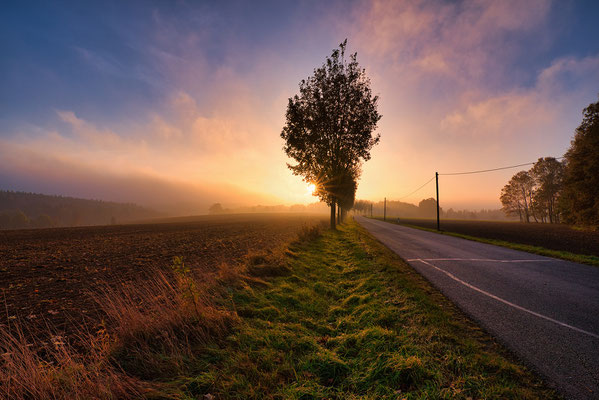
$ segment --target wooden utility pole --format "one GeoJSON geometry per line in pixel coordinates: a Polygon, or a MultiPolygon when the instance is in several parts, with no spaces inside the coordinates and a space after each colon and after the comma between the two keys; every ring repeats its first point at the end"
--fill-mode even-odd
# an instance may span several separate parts
{"type": "Polygon", "coordinates": [[[384,199],[384,221],[386,221],[386,196],[384,199]]]}
{"type": "Polygon", "coordinates": [[[438,172],[435,173],[436,181],[436,195],[437,215],[437,230],[440,231],[440,217],[439,198],[439,191],[438,176],[439,176],[438,172]]]}

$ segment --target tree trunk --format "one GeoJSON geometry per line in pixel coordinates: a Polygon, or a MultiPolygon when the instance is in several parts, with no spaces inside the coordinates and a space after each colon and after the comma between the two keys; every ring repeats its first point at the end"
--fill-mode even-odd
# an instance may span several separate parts
{"type": "Polygon", "coordinates": [[[522,207],[519,200],[517,198],[516,202],[519,218],[520,222],[524,222],[523,221],[522,207]]]}
{"type": "Polygon", "coordinates": [[[336,210],[335,205],[336,207],[336,202],[334,201],[332,201],[330,208],[331,208],[330,219],[330,225],[331,229],[335,230],[336,228],[336,210]]]}

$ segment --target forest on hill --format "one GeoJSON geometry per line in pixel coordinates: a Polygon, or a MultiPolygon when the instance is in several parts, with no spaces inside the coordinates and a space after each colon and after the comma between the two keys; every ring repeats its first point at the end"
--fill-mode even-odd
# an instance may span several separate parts
{"type": "Polygon", "coordinates": [[[131,203],[120,203],[41,194],[0,190],[0,229],[16,229],[62,227],[117,224],[121,223],[162,216],[162,214],[131,203]]]}

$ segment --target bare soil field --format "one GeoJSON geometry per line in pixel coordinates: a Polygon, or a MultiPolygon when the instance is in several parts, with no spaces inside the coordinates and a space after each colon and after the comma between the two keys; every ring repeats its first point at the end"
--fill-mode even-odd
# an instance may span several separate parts
{"type": "MultiPolygon", "coordinates": [[[[532,223],[481,221],[449,220],[441,221],[441,227],[442,231],[452,232],[477,237],[543,247],[548,249],[594,256],[599,256],[599,232],[579,230],[566,225],[532,223]]],[[[414,219],[407,219],[401,218],[398,223],[436,229],[436,220],[414,219]]]]}
{"type": "Polygon", "coordinates": [[[0,324],[6,324],[8,320],[19,320],[29,335],[48,332],[48,327],[57,334],[65,335],[83,324],[91,333],[98,329],[102,317],[89,293],[102,284],[118,285],[144,278],[156,268],[169,268],[174,256],[182,256],[187,266],[198,272],[214,270],[220,263],[238,263],[250,252],[267,251],[295,238],[302,226],[314,224],[325,218],[321,216],[301,214],[241,214],[174,219],[170,222],[109,226],[0,231],[0,288],[2,292],[3,309],[0,313],[0,324]]]}

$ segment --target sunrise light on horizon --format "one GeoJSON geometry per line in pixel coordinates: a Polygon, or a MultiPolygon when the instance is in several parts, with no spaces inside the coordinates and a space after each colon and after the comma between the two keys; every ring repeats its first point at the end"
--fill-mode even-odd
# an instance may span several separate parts
{"type": "MultiPolygon", "coordinates": [[[[410,196],[406,196],[438,173],[480,170],[536,161],[540,157],[563,156],[581,119],[581,110],[596,99],[599,92],[599,44],[598,8],[595,2],[509,1],[377,1],[323,2],[26,2],[5,7],[1,19],[2,46],[0,108],[0,189],[63,195],[135,203],[161,209],[183,205],[186,213],[202,213],[215,201],[230,206],[315,203],[314,188],[289,171],[280,136],[288,99],[297,93],[300,80],[307,78],[346,37],[350,54],[357,51],[359,64],[365,68],[379,101],[381,139],[363,168],[356,198],[379,201],[385,197],[413,203],[434,195],[434,181],[410,196]]],[[[457,209],[500,208],[499,191],[518,169],[469,176],[442,176],[440,205],[457,209]]]]}

